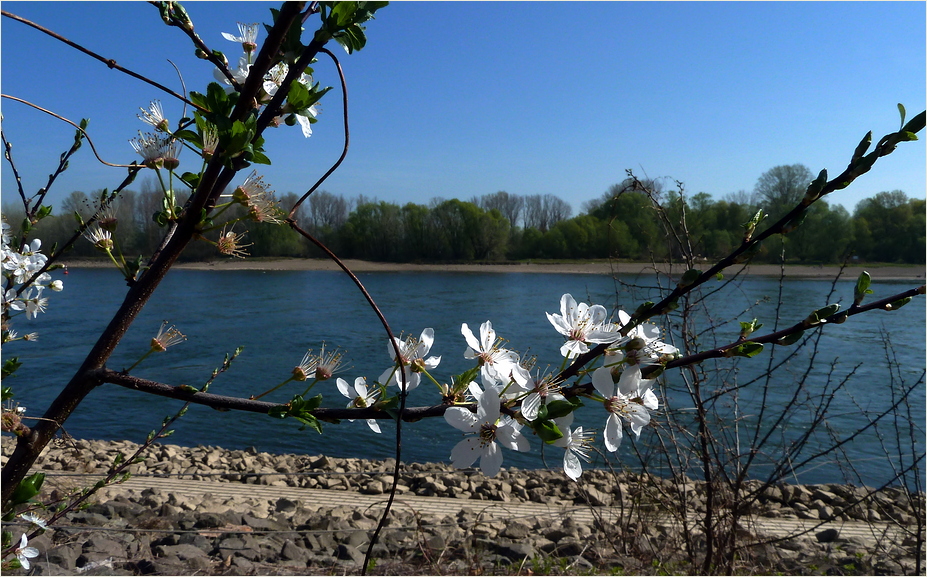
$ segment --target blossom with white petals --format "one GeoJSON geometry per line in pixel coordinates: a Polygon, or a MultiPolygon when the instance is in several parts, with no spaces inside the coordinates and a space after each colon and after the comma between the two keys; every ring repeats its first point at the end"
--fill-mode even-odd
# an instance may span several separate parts
{"type": "Polygon", "coordinates": [[[606,367],[601,367],[592,374],[592,383],[594,387],[605,399],[605,407],[609,414],[606,423],[604,436],[606,449],[611,452],[616,451],[623,436],[621,419],[628,421],[632,431],[638,437],[641,429],[650,422],[650,412],[637,394],[626,394],[622,392],[613,380],[610,369],[606,367]]]}
{"type": "MultiPolygon", "coordinates": [[[[374,405],[378,399],[379,393],[378,388],[368,392],[365,377],[357,377],[355,381],[352,389],[348,382],[339,377],[336,382],[338,390],[346,397],[352,400],[347,404],[347,408],[365,408],[374,405]]],[[[372,431],[376,433],[381,433],[379,425],[376,419],[366,419],[366,422],[372,431]]],[[[353,418],[348,421],[353,422],[353,418]]]]}
{"type": "Polygon", "coordinates": [[[28,546],[28,539],[25,533],[21,537],[20,546],[15,549],[14,552],[22,568],[26,570],[29,570],[31,566],[29,559],[38,557],[40,552],[34,547],[28,546]]]}
{"type": "Polygon", "coordinates": [[[532,377],[524,387],[531,391],[523,400],[521,406],[521,412],[525,419],[529,421],[533,421],[537,418],[540,407],[547,402],[547,397],[552,397],[552,399],[565,400],[563,396],[558,393],[559,387],[551,383],[552,375],[532,377]]]}
{"type": "Polygon", "coordinates": [[[519,355],[513,351],[498,347],[502,339],[498,339],[490,321],[486,321],[480,327],[480,336],[479,341],[465,322],[461,325],[461,332],[469,346],[463,355],[468,359],[477,359],[480,366],[481,375],[484,385],[508,384],[510,379],[522,386],[528,382],[528,372],[519,363],[519,355]]]}
{"type": "Polygon", "coordinates": [[[476,414],[472,413],[469,409],[461,407],[451,407],[445,411],[445,419],[449,424],[459,430],[475,434],[460,441],[451,451],[451,460],[456,468],[468,468],[479,458],[481,469],[484,475],[495,476],[501,468],[503,457],[498,444],[510,449],[520,451],[529,451],[528,441],[520,432],[521,425],[509,417],[501,417],[501,404],[498,391],[493,387],[489,387],[479,395],[476,414]]]}
{"type": "Polygon", "coordinates": [[[599,304],[590,306],[585,303],[577,304],[574,298],[569,294],[564,294],[561,298],[560,314],[547,313],[548,319],[557,331],[569,339],[560,349],[562,355],[569,358],[589,351],[588,343],[613,343],[623,338],[618,332],[618,326],[607,321],[607,310],[599,304]]]}
{"type": "Polygon", "coordinates": [[[167,132],[169,128],[169,122],[164,115],[160,101],[155,100],[150,103],[148,110],[140,108],[142,115],[137,115],[142,121],[150,125],[156,129],[163,132],[167,132]]]}
{"type": "Polygon", "coordinates": [[[257,46],[256,42],[259,29],[259,24],[256,23],[246,24],[238,22],[239,36],[235,36],[229,33],[223,32],[221,33],[224,38],[229,41],[241,43],[244,51],[249,54],[255,50],[257,46]]]}
{"type": "Polygon", "coordinates": [[[591,435],[583,432],[583,427],[581,426],[571,430],[568,424],[562,427],[563,437],[554,441],[554,445],[565,449],[563,460],[563,468],[566,475],[575,481],[582,475],[582,469],[581,460],[590,462],[589,449],[591,441],[591,435]]]}
{"type": "Polygon", "coordinates": [[[396,338],[388,344],[388,350],[391,357],[402,366],[402,375],[395,366],[388,369],[380,376],[379,383],[387,385],[397,385],[405,392],[410,392],[419,385],[422,371],[431,370],[437,367],[442,357],[433,356],[426,358],[434,342],[434,330],[430,328],[425,328],[418,339],[410,336],[403,340],[396,338]],[[396,347],[399,351],[399,358],[396,357],[396,347]],[[403,378],[406,384],[403,389],[403,378]]]}
{"type": "Polygon", "coordinates": [[[18,515],[20,518],[42,529],[47,529],[47,525],[45,520],[33,513],[29,512],[18,515]]]}
{"type": "MultiPolygon", "coordinates": [[[[252,64],[249,60],[249,54],[244,54],[239,58],[238,66],[229,70],[235,81],[240,85],[245,83],[251,70],[252,64]]],[[[227,92],[232,92],[235,90],[232,84],[226,76],[216,67],[213,73],[216,80],[225,86],[227,92]]]]}

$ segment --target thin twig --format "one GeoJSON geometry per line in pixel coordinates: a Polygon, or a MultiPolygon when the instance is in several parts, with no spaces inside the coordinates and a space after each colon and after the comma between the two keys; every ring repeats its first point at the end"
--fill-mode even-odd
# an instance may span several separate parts
{"type": "Polygon", "coordinates": [[[331,57],[337,68],[342,89],[343,107],[344,143],[342,152],[340,156],[337,160],[323,175],[294,205],[289,213],[288,218],[292,219],[301,204],[338,168],[345,158],[347,154],[350,142],[350,135],[348,115],[348,96],[346,83],[342,68],[339,61],[328,49],[323,48],[320,51],[331,57]]]}
{"type": "Polygon", "coordinates": [[[36,29],[78,50],[107,65],[109,68],[117,70],[157,88],[160,90],[205,112],[206,111],[184,97],[159,83],[152,80],[140,74],[118,65],[114,59],[108,59],[74,42],[69,40],[58,34],[31,21],[11,13],[4,10],[0,10],[0,14],[7,17],[25,24],[36,29]]]}
{"type": "Polygon", "coordinates": [[[17,97],[5,94],[0,94],[0,97],[16,101],[22,103],[65,122],[71,125],[81,132],[90,145],[94,155],[99,162],[107,166],[121,168],[132,168],[138,166],[134,164],[116,164],[105,161],[99,155],[92,140],[87,132],[77,124],[70,120],[51,111],[41,107],[33,103],[17,97]]]}

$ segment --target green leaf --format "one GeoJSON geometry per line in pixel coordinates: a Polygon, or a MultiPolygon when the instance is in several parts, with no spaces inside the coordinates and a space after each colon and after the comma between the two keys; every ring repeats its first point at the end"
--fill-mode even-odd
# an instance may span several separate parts
{"type": "Polygon", "coordinates": [[[898,309],[907,304],[912,300],[912,297],[908,296],[893,302],[885,306],[885,310],[892,311],[898,310],[898,309]]]}
{"type": "Polygon", "coordinates": [[[727,351],[730,356],[746,357],[750,358],[762,352],[764,344],[748,341],[732,348],[727,351]]]}
{"type": "Polygon", "coordinates": [[[198,173],[186,172],[181,175],[181,180],[188,184],[191,188],[195,189],[198,185],[202,175],[198,173]]]}
{"type": "Polygon", "coordinates": [[[647,301],[642,304],[638,306],[636,310],[631,316],[632,320],[640,317],[649,311],[653,307],[655,303],[651,301],[647,301]]]}
{"type": "Polygon", "coordinates": [[[531,427],[542,441],[549,444],[563,437],[563,434],[552,420],[543,420],[537,419],[531,423],[531,427]]]}
{"type": "Polygon", "coordinates": [[[904,105],[898,102],[897,106],[901,117],[900,125],[903,129],[905,123],[906,111],[904,105]]]}
{"type": "Polygon", "coordinates": [[[804,322],[808,325],[815,325],[825,321],[826,318],[837,313],[840,308],[840,304],[835,303],[816,310],[807,317],[804,322]]]}
{"type": "Polygon", "coordinates": [[[13,491],[10,497],[10,502],[15,505],[27,502],[38,494],[45,479],[45,473],[35,473],[28,477],[24,478],[13,491]]]}
{"type": "Polygon", "coordinates": [[[460,388],[465,389],[471,382],[475,380],[480,371],[480,366],[475,366],[460,374],[451,377],[455,389],[460,388]]]}
{"type": "Polygon", "coordinates": [[[925,114],[927,114],[927,111],[923,111],[914,117],[902,128],[902,132],[911,133],[915,133],[919,132],[925,128],[925,122],[927,122],[927,119],[925,119],[925,114]]]}
{"type": "Polygon", "coordinates": [[[804,202],[810,203],[818,199],[824,186],[827,182],[827,169],[822,169],[819,174],[809,185],[804,198],[804,202]]]}
{"type": "MultiPolygon", "coordinates": [[[[12,375],[22,366],[22,364],[17,357],[12,357],[4,360],[2,367],[0,370],[0,378],[4,379],[12,375]]],[[[7,396],[4,396],[2,400],[6,400],[7,396]]]]}
{"type": "Polygon", "coordinates": [[[747,338],[751,334],[763,326],[763,323],[758,323],[755,317],[752,321],[746,322],[740,322],[741,331],[740,334],[741,338],[747,338]]]}
{"type": "Polygon", "coordinates": [[[576,407],[571,402],[562,400],[557,400],[546,404],[547,409],[548,411],[547,418],[554,419],[563,417],[573,412],[576,407]]]}
{"type": "Polygon", "coordinates": [[[548,419],[549,410],[546,404],[539,405],[538,412],[536,419],[538,421],[542,421],[548,419]]]}
{"type": "Polygon", "coordinates": [[[196,132],[186,129],[172,133],[175,138],[193,142],[199,145],[200,137],[196,132]]]}
{"type": "Polygon", "coordinates": [[[699,277],[703,273],[697,269],[690,269],[685,272],[680,280],[677,284],[677,288],[684,288],[689,286],[693,284],[699,277]]]}
{"type": "Polygon", "coordinates": [[[271,165],[271,162],[269,158],[261,152],[254,151],[252,154],[250,161],[256,164],[271,165]]]}
{"type": "Polygon", "coordinates": [[[854,289],[854,305],[859,306],[862,302],[867,294],[873,294],[873,291],[869,288],[871,284],[871,276],[867,271],[863,271],[860,275],[854,289]]]}
{"type": "Polygon", "coordinates": [[[872,137],[872,133],[870,130],[859,143],[854,151],[853,155],[851,159],[851,164],[852,164],[859,160],[866,152],[871,145],[872,137]]]}

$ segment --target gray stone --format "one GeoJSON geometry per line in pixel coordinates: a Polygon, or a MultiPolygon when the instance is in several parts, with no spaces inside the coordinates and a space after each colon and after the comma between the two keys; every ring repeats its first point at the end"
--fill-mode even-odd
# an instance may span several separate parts
{"type": "Polygon", "coordinates": [[[280,512],[286,513],[290,513],[295,512],[299,504],[298,502],[290,499],[285,498],[281,498],[277,500],[275,507],[275,511],[280,512]]]}
{"type": "Polygon", "coordinates": [[[84,542],[83,553],[100,553],[106,557],[125,558],[126,549],[125,543],[121,543],[112,539],[108,539],[99,535],[95,535],[84,542]]]}
{"type": "Polygon", "coordinates": [[[152,550],[155,555],[161,557],[175,557],[183,561],[189,559],[196,557],[206,557],[207,555],[202,549],[192,544],[180,544],[176,545],[161,545],[155,546],[152,550]]]}
{"type": "Polygon", "coordinates": [[[51,563],[69,570],[73,570],[76,566],[76,562],[82,552],[82,546],[76,543],[70,543],[47,550],[47,560],[51,563]]]}
{"type": "Polygon", "coordinates": [[[354,547],[339,543],[336,554],[337,559],[342,560],[350,561],[362,568],[365,557],[364,554],[354,547]]]}
{"type": "Polygon", "coordinates": [[[504,540],[496,543],[496,552],[511,560],[519,561],[527,558],[529,559],[535,557],[537,553],[535,549],[529,544],[504,540]]]}
{"type": "Polygon", "coordinates": [[[289,540],[286,540],[281,550],[280,554],[283,559],[299,562],[305,564],[309,558],[309,553],[305,548],[300,546],[289,540]]]}
{"type": "Polygon", "coordinates": [[[819,543],[830,543],[836,540],[839,536],[839,530],[834,528],[829,528],[822,531],[818,532],[815,536],[819,543]]]}

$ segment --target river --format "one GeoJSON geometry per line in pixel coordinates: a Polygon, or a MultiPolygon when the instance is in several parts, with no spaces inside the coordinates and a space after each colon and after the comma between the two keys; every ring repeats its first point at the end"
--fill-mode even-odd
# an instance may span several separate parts
{"type": "MultiPolygon", "coordinates": [[[[326,271],[213,271],[175,270],[170,273],[107,364],[112,369],[129,368],[143,353],[164,319],[186,334],[188,341],[147,358],[132,374],[166,383],[199,386],[234,348],[244,345],[244,352],[212,386],[209,392],[248,397],[285,380],[308,349],[341,347],[346,363],[337,375],[351,382],[359,375],[375,380],[390,364],[384,330],[350,280],[341,273],[326,271]]],[[[433,327],[437,338],[430,354],[442,357],[434,376],[443,381],[469,367],[459,326],[466,321],[474,331],[488,319],[509,348],[537,358],[537,366],[557,370],[562,339],[549,323],[544,312],[558,312],[560,295],[569,291],[577,300],[632,310],[648,296],[655,301],[657,277],[650,275],[622,278],[631,288],[605,275],[493,273],[373,272],[359,275],[396,332],[418,336],[425,327],[433,327]]],[[[722,425],[749,440],[749,428],[776,411],[760,412],[763,398],[769,408],[785,405],[806,372],[804,396],[813,399],[816,389],[825,392],[851,375],[832,398],[826,422],[804,453],[792,457],[796,463],[834,435],[845,435],[862,426],[895,400],[902,383],[917,384],[925,369],[924,298],[917,298],[899,312],[874,311],[825,328],[809,370],[810,345],[775,371],[766,388],[763,381],[747,384],[767,368],[769,349],[752,359],[727,359],[709,366],[709,388],[745,385],[721,396],[717,405],[722,425]],[[890,372],[886,354],[897,360],[897,368],[890,372]]],[[[115,270],[72,268],[61,293],[51,293],[48,311],[32,322],[19,316],[13,326],[21,333],[37,330],[41,338],[35,343],[12,342],[4,347],[4,356],[18,356],[25,364],[9,383],[30,416],[39,415],[71,376],[119,305],[126,287],[115,270]]],[[[217,445],[232,449],[250,447],[277,453],[321,453],[341,457],[386,458],[393,456],[393,425],[383,421],[384,435],[373,434],[363,422],[324,424],[324,435],[298,430],[298,423],[192,406],[168,442],[184,445],[217,445]]],[[[914,449],[904,422],[899,437],[887,419],[843,447],[842,459],[827,457],[800,468],[793,478],[804,483],[846,481],[846,462],[857,469],[849,480],[877,485],[890,480],[898,466],[924,451],[925,394],[922,381],[908,400],[916,423],[914,449]]],[[[135,393],[114,385],[104,385],[92,392],[64,426],[68,434],[78,438],[127,439],[139,442],[180,406],[177,401],[135,393]]],[[[699,336],[704,349],[736,340],[739,321],[757,317],[764,325],[759,335],[774,327],[779,280],[750,276],[727,285],[717,281],[705,287],[709,312],[698,316],[699,329],[727,320],[714,333],[699,336]]],[[[461,434],[438,418],[403,426],[405,461],[446,461],[461,434]]],[[[791,279],[782,285],[780,328],[798,321],[828,302],[831,281],[791,279]]],[[[682,425],[692,406],[682,374],[669,370],[660,380],[661,407],[668,406],[682,425]]],[[[772,461],[804,431],[813,414],[801,408],[777,426],[763,452],[772,461]]],[[[542,460],[540,441],[531,435],[531,453],[505,452],[504,466],[535,468],[559,464],[563,450],[546,446],[542,460]]],[[[636,453],[656,444],[655,430],[649,429],[635,443],[628,434],[611,463],[638,468],[636,453]]],[[[601,433],[606,413],[589,400],[576,421],[601,433]]],[[[433,405],[439,398],[435,386],[424,383],[410,395],[410,406],[433,405]]],[[[913,287],[916,282],[889,281],[873,284],[876,299],[913,287]]],[[[325,395],[325,406],[343,406],[347,401],[329,381],[312,389],[325,395]]],[[[855,278],[838,282],[830,302],[851,303],[855,278]]],[[[284,402],[305,386],[292,382],[266,398],[284,402]]],[[[776,363],[795,348],[775,347],[776,363]]],[[[665,415],[656,414],[655,425],[665,426],[665,415]]]]}

